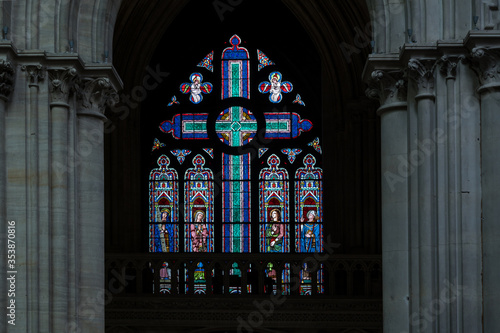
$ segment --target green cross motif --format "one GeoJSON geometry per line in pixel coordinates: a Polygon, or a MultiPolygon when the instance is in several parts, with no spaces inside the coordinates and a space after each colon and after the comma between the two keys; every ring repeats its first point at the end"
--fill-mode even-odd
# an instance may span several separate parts
{"type": "Polygon", "coordinates": [[[221,141],[232,147],[237,146],[241,146],[251,141],[257,130],[257,121],[250,111],[240,106],[234,106],[223,111],[218,117],[215,126],[216,132],[221,141]]]}

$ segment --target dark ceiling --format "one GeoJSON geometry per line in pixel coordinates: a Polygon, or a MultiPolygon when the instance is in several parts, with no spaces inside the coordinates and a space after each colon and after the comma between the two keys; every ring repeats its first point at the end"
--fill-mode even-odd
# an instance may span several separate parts
{"type": "MultiPolygon", "coordinates": [[[[324,68],[329,74],[333,91],[346,99],[350,99],[362,94],[364,90],[361,75],[366,58],[370,48],[368,37],[359,31],[370,32],[370,20],[366,2],[361,0],[268,0],[262,3],[281,2],[289,8],[303,27],[316,47],[321,59],[324,68]]],[[[125,85],[125,90],[141,83],[144,71],[165,32],[183,8],[188,7],[198,0],[124,0],[118,15],[114,37],[114,57],[113,62],[125,85]]],[[[237,7],[230,4],[245,4],[244,0],[217,0],[210,3],[219,6],[219,12],[230,13],[237,7]]],[[[203,30],[211,27],[196,26],[196,20],[185,23],[187,36],[197,36],[203,38],[203,30]]],[[[262,22],[263,29],[283,29],[279,24],[279,16],[275,22],[262,22]]],[[[262,10],[266,10],[266,6],[262,5],[262,10]]],[[[251,0],[253,5],[257,0],[251,0]]]]}

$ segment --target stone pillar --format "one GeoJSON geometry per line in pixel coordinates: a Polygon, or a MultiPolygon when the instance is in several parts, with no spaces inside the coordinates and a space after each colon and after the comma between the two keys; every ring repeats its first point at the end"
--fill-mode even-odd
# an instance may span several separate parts
{"type": "Polygon", "coordinates": [[[482,176],[481,180],[482,192],[482,252],[483,270],[483,332],[490,332],[497,331],[500,326],[500,318],[498,310],[498,300],[500,296],[500,289],[498,285],[500,278],[500,266],[498,262],[500,255],[500,173],[500,77],[498,70],[500,63],[500,49],[476,47],[472,49],[472,58],[478,71],[481,85],[478,90],[481,98],[481,158],[482,176]]]}
{"type": "MultiPolygon", "coordinates": [[[[69,237],[68,228],[69,223],[68,208],[69,204],[68,181],[69,174],[67,169],[69,165],[68,155],[69,129],[69,114],[70,110],[69,97],[76,75],[76,68],[68,69],[53,69],[49,70],[50,83],[49,87],[50,97],[51,147],[51,164],[52,168],[51,181],[51,217],[50,221],[51,241],[50,255],[52,264],[51,275],[59,281],[69,281],[69,271],[68,262],[75,259],[68,256],[70,245],[68,241],[69,237]]],[[[50,317],[52,318],[51,327],[53,332],[66,331],[68,319],[68,305],[70,304],[68,283],[54,283],[51,290],[50,317]]]]}
{"type": "Polygon", "coordinates": [[[409,331],[409,306],[408,301],[410,293],[409,276],[408,203],[408,179],[409,175],[408,154],[407,81],[406,75],[402,69],[396,70],[376,70],[371,73],[371,89],[367,90],[367,95],[380,100],[380,106],[377,112],[381,119],[381,166],[382,222],[382,259],[384,264],[383,271],[383,307],[384,314],[384,332],[404,332],[409,331]]]}
{"type": "Polygon", "coordinates": [[[39,195],[49,176],[44,172],[46,165],[41,165],[40,160],[45,157],[48,151],[41,151],[40,147],[44,138],[42,134],[46,129],[41,126],[39,98],[40,84],[45,80],[45,68],[40,64],[34,65],[24,65],[20,68],[26,73],[26,79],[28,86],[25,103],[25,109],[26,165],[26,182],[25,186],[26,192],[25,198],[26,202],[26,223],[21,230],[25,232],[24,244],[27,252],[17,256],[22,258],[18,266],[25,266],[25,270],[21,273],[20,281],[26,282],[26,304],[21,303],[20,311],[16,312],[22,319],[20,325],[25,325],[26,331],[48,332],[49,320],[43,320],[49,310],[48,306],[50,298],[49,294],[49,273],[45,266],[49,265],[47,248],[48,244],[48,220],[40,216],[46,209],[47,200],[39,195]]]}
{"type": "MultiPolygon", "coordinates": [[[[439,134],[436,130],[436,112],[434,86],[434,76],[433,72],[435,60],[424,60],[410,59],[408,65],[412,77],[416,84],[417,89],[415,95],[417,118],[417,149],[411,151],[408,158],[416,164],[417,187],[418,217],[411,221],[416,223],[410,230],[411,235],[412,281],[412,295],[414,299],[411,309],[417,313],[428,308],[438,293],[436,284],[438,267],[436,248],[438,232],[436,214],[437,210],[436,194],[437,196],[436,161],[435,152],[439,134]]],[[[432,322],[421,329],[421,332],[434,332],[432,322]]]]}
{"type": "Polygon", "coordinates": [[[438,237],[437,241],[438,267],[438,293],[433,300],[439,307],[435,315],[438,332],[481,332],[481,241],[480,218],[481,205],[479,140],[480,132],[479,104],[474,87],[476,80],[463,55],[457,55],[457,52],[464,53],[464,49],[454,50],[443,50],[450,52],[438,61],[441,76],[437,77],[440,83],[438,89],[437,126],[445,132],[443,143],[438,145],[437,156],[438,192],[437,196],[438,212],[438,237]]]}
{"type": "MultiPolygon", "coordinates": [[[[438,189],[437,200],[441,207],[438,211],[438,233],[437,237],[438,265],[438,274],[440,278],[437,282],[440,291],[445,286],[443,280],[447,283],[457,278],[457,270],[461,264],[461,242],[459,235],[461,220],[461,200],[460,189],[461,185],[460,173],[461,167],[460,122],[454,121],[459,116],[455,95],[455,91],[458,57],[443,56],[438,62],[440,66],[440,72],[445,81],[446,86],[442,94],[443,98],[437,111],[439,125],[446,133],[447,140],[442,148],[437,151],[438,164],[444,169],[443,175],[438,182],[438,189]]],[[[440,331],[457,332],[457,306],[458,302],[452,302],[443,305],[442,312],[438,322],[440,331]]]]}
{"type": "Polygon", "coordinates": [[[456,143],[461,147],[456,157],[460,162],[460,169],[457,175],[460,182],[460,187],[456,189],[460,198],[457,202],[460,206],[457,215],[458,223],[456,229],[456,236],[450,239],[451,250],[457,251],[456,281],[452,274],[450,281],[453,285],[450,289],[452,295],[456,295],[457,323],[457,331],[468,332],[481,332],[483,323],[482,316],[482,239],[481,222],[482,206],[481,183],[481,123],[480,100],[479,95],[476,91],[478,85],[477,76],[471,69],[468,62],[457,62],[457,82],[455,86],[456,94],[456,112],[457,118],[449,121],[458,123],[457,131],[461,141],[456,143]],[[457,246],[453,247],[455,238],[457,246]]]}
{"type": "Polygon", "coordinates": [[[78,153],[77,168],[78,166],[79,216],[77,231],[78,240],[77,249],[79,264],[79,283],[78,328],[83,332],[104,332],[104,245],[104,165],[103,142],[104,109],[109,102],[114,99],[112,85],[107,78],[87,79],[82,80],[78,90],[82,105],[78,111],[77,140],[76,144],[78,153]]]}
{"type": "MultiPolygon", "coordinates": [[[[0,307],[5,310],[7,306],[7,287],[6,273],[8,269],[7,254],[7,235],[8,237],[7,226],[6,200],[7,188],[6,159],[6,136],[5,132],[6,128],[5,124],[6,120],[6,109],[8,101],[14,86],[14,69],[10,61],[0,60],[0,226],[2,226],[0,232],[0,267],[5,268],[0,271],[0,307]]],[[[1,322],[0,330],[6,332],[7,330],[5,317],[1,322]]]]}

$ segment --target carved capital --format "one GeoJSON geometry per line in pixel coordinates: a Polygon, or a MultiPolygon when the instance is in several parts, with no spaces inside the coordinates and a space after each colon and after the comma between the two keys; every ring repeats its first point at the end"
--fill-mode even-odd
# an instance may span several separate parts
{"type": "Polygon", "coordinates": [[[407,96],[407,78],[405,70],[391,71],[374,70],[371,74],[371,78],[369,87],[365,92],[368,97],[379,99],[381,106],[387,105],[392,103],[396,103],[406,102],[407,96]]]}
{"type": "Polygon", "coordinates": [[[26,72],[28,81],[29,87],[38,87],[39,83],[40,82],[44,80],[45,76],[45,69],[41,64],[38,64],[34,65],[22,65],[21,70],[26,72]]]}
{"type": "Polygon", "coordinates": [[[108,78],[103,77],[99,78],[83,78],[77,85],[77,92],[80,99],[82,108],[84,113],[93,113],[98,112],[103,117],[106,106],[112,106],[118,102],[118,96],[113,86],[108,78]]]}
{"type": "Polygon", "coordinates": [[[13,65],[8,61],[0,60],[0,99],[7,101],[14,88],[14,75],[15,71],[13,65]]]}
{"type": "Polygon", "coordinates": [[[418,60],[413,58],[409,60],[408,67],[411,76],[415,81],[417,83],[418,93],[416,97],[423,96],[433,96],[434,92],[434,70],[437,63],[435,60],[418,60]]]}
{"type": "Polygon", "coordinates": [[[465,57],[461,56],[452,57],[445,55],[446,56],[442,56],[438,62],[440,65],[440,73],[446,77],[446,79],[456,79],[456,76],[458,64],[458,63],[465,57]]]}
{"type": "Polygon", "coordinates": [[[49,90],[52,104],[60,104],[67,105],[70,94],[74,87],[76,80],[78,76],[75,68],[67,68],[65,69],[50,69],[48,72],[50,83],[49,90]]]}
{"type": "Polygon", "coordinates": [[[500,84],[500,50],[496,49],[476,47],[472,49],[471,53],[471,57],[473,68],[478,75],[482,85],[496,84],[500,84]]]}

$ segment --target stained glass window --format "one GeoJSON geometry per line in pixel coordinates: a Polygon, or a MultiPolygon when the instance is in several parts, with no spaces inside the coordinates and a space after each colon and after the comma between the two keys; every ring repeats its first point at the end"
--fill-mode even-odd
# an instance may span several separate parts
{"type": "Polygon", "coordinates": [[[272,262],[268,262],[266,266],[264,280],[264,293],[276,295],[280,284],[281,284],[281,295],[290,295],[290,289],[291,291],[290,282],[290,263],[284,263],[280,266],[278,266],[272,262]],[[280,272],[281,270],[281,281],[279,281],[280,272]],[[280,270],[277,268],[281,268],[280,270]]]}
{"type": "Polygon", "coordinates": [[[232,97],[241,97],[249,99],[250,97],[250,67],[249,54],[247,49],[240,46],[241,40],[239,36],[233,35],[230,40],[232,46],[223,50],[221,58],[222,86],[221,93],[222,91],[221,99],[224,99],[232,97]]]}
{"type": "Polygon", "coordinates": [[[169,168],[170,160],[166,155],[161,155],[157,162],[159,168],[152,169],[149,179],[149,192],[150,206],[149,217],[150,221],[149,230],[149,246],[150,252],[179,252],[179,243],[178,239],[179,235],[178,214],[178,176],[176,170],[169,168]]]}
{"type": "Polygon", "coordinates": [[[204,168],[205,160],[200,153],[193,158],[193,167],[187,170],[185,176],[185,191],[184,200],[185,198],[184,208],[186,225],[185,226],[185,252],[214,252],[214,240],[213,236],[214,230],[213,221],[214,223],[213,184],[213,174],[211,170],[204,168]]]}
{"type": "Polygon", "coordinates": [[[251,189],[250,174],[250,155],[231,155],[223,153],[222,156],[223,164],[222,183],[223,201],[222,210],[223,234],[223,252],[251,252],[251,200],[250,195],[251,189]]]}
{"type": "Polygon", "coordinates": [[[288,173],[286,169],[279,168],[280,160],[274,153],[266,160],[270,168],[263,168],[260,174],[260,252],[289,252],[289,204],[288,173]]]}
{"type": "Polygon", "coordinates": [[[290,295],[291,288],[290,285],[290,264],[288,263],[284,263],[282,271],[282,295],[290,295]]]}
{"type": "Polygon", "coordinates": [[[277,286],[277,272],[274,266],[276,265],[271,262],[269,262],[265,270],[264,292],[266,294],[276,294],[277,286]]]}
{"type": "Polygon", "coordinates": [[[312,273],[307,263],[303,263],[300,272],[300,295],[311,295],[312,293],[312,273]]]}
{"type": "Polygon", "coordinates": [[[229,293],[232,294],[241,294],[241,274],[242,276],[241,271],[238,265],[235,261],[232,265],[232,267],[229,272],[229,293]]]}
{"type": "Polygon", "coordinates": [[[316,160],[312,154],[309,154],[303,159],[304,167],[297,169],[296,174],[295,188],[296,224],[295,232],[296,242],[296,252],[323,252],[322,196],[322,168],[315,168],[316,160]]]}
{"type": "Polygon", "coordinates": [[[207,290],[206,279],[206,273],[205,268],[202,262],[197,262],[194,268],[194,272],[190,272],[190,269],[186,267],[184,270],[185,274],[185,290],[186,294],[191,293],[190,287],[191,283],[191,278],[192,276],[193,294],[206,294],[207,290]]]}
{"type": "Polygon", "coordinates": [[[325,272],[324,265],[322,262],[319,266],[319,268],[317,271],[317,293],[320,294],[324,294],[325,292],[325,272]]]}
{"type": "Polygon", "coordinates": [[[159,271],[160,281],[160,288],[159,292],[162,294],[171,294],[172,292],[172,279],[176,277],[178,278],[177,275],[178,274],[172,275],[172,270],[169,266],[169,262],[163,262],[162,266],[159,271]]]}
{"type": "MultiPolygon", "coordinates": [[[[317,97],[301,83],[291,66],[280,66],[280,59],[272,49],[258,48],[234,34],[227,42],[197,52],[199,57],[190,68],[177,68],[181,72],[171,78],[170,90],[162,92],[164,104],[154,111],[156,122],[150,134],[149,151],[151,158],[149,180],[149,251],[154,252],[216,253],[299,253],[323,251],[323,224],[321,150],[320,142],[321,116],[317,111],[317,97]]],[[[230,278],[230,293],[243,293],[241,281],[241,267],[235,262],[228,272],[214,267],[207,270],[204,259],[194,259],[190,265],[181,268],[180,285],[184,292],[199,294],[207,292],[207,274],[213,293],[224,292],[219,280],[230,278]]],[[[270,282],[266,292],[290,294],[290,263],[268,263],[265,279],[270,282]]],[[[172,286],[167,262],[160,273],[161,290],[168,295],[172,286]]],[[[259,289],[252,284],[252,268],[244,266],[249,277],[246,292],[259,289]]],[[[304,281],[303,294],[307,293],[307,269],[300,276],[304,281]]],[[[318,283],[323,279],[322,275],[317,276],[318,283]]]]}

